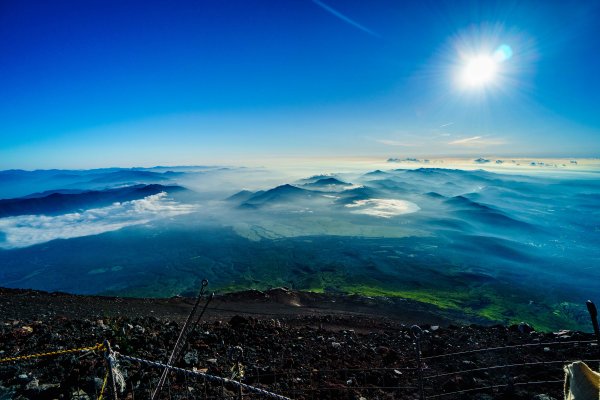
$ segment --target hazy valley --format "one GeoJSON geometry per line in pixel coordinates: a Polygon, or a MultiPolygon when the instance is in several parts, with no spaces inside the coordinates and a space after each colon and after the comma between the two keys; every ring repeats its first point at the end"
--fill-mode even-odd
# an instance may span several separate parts
{"type": "Polygon", "coordinates": [[[481,169],[432,168],[422,163],[410,169],[390,161],[381,169],[301,176],[263,169],[199,167],[73,171],[0,171],[4,200],[0,200],[0,282],[5,286],[77,293],[159,297],[194,293],[200,280],[207,277],[218,291],[287,286],[295,289],[406,297],[438,306],[441,313],[459,311],[473,318],[510,322],[526,319],[546,328],[585,326],[587,322],[582,301],[598,295],[598,264],[600,182],[593,172],[540,173],[536,170],[493,172],[481,169]]]}

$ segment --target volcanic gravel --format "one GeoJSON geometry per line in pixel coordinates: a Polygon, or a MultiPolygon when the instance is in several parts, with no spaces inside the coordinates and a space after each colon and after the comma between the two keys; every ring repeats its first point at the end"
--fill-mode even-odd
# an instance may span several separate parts
{"type": "MultiPolygon", "coordinates": [[[[176,366],[228,378],[243,368],[242,382],[297,399],[419,399],[416,342],[410,327],[419,314],[408,309],[406,321],[399,317],[402,313],[369,313],[370,306],[382,310],[368,299],[325,297],[308,307],[304,295],[282,289],[269,292],[246,292],[210,303],[208,317],[191,330],[176,366]],[[244,352],[238,363],[230,356],[237,345],[244,352]],[[236,312],[245,305],[247,312],[236,312]]],[[[420,341],[426,398],[459,399],[562,399],[561,370],[568,360],[599,360],[599,349],[592,334],[567,331],[548,333],[535,332],[527,323],[510,326],[450,325],[447,316],[437,316],[425,309],[420,341]]],[[[101,298],[18,290],[0,289],[0,359],[57,350],[91,346],[108,339],[113,350],[121,354],[162,362],[168,359],[193,299],[143,299],[101,298]]],[[[0,363],[0,399],[95,399],[100,393],[106,371],[104,353],[99,350],[0,363]]],[[[236,398],[240,395],[235,385],[207,383],[203,379],[170,373],[160,398],[171,399],[236,398]]],[[[125,383],[120,399],[149,399],[161,373],[161,369],[117,358],[125,383]]],[[[263,398],[244,389],[243,398],[263,398]]],[[[595,369],[599,366],[596,361],[589,364],[595,369]]]]}

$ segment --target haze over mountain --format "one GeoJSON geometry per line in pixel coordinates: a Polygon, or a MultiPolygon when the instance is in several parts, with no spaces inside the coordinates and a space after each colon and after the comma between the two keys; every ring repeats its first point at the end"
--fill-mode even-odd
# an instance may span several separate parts
{"type": "Polygon", "coordinates": [[[600,1],[593,0],[537,2],[516,0],[356,1],[327,0],[285,1],[76,1],[4,1],[0,8],[0,286],[123,296],[169,296],[194,293],[203,277],[219,292],[287,286],[297,289],[409,298],[438,308],[439,313],[461,313],[494,322],[530,321],[546,329],[578,327],[587,319],[582,301],[599,296],[600,196],[600,1]]]}
{"type": "Polygon", "coordinates": [[[298,177],[298,173],[218,167],[181,167],[175,174],[164,171],[68,171],[0,172],[0,176],[31,192],[21,197],[0,200],[0,280],[4,286],[87,293],[152,296],[169,296],[193,291],[199,279],[208,278],[221,290],[286,286],[308,290],[322,290],[403,296],[495,320],[510,321],[534,315],[544,327],[571,323],[584,313],[576,304],[581,298],[600,294],[597,288],[600,235],[597,230],[600,220],[596,204],[600,198],[600,181],[593,169],[580,170],[580,165],[545,174],[531,165],[516,171],[505,165],[502,170],[431,168],[419,163],[416,168],[353,169],[333,174],[298,177]],[[103,189],[87,189],[101,182],[103,189]],[[48,190],[49,181],[60,186],[48,190]],[[122,183],[135,177],[135,184],[122,183]]]}
{"type": "Polygon", "coordinates": [[[0,218],[13,216],[38,214],[47,215],[58,215],[85,209],[104,207],[113,204],[140,199],[163,192],[175,193],[186,190],[179,186],[166,186],[155,184],[140,184],[118,188],[99,190],[83,190],[69,189],[63,190],[59,189],[36,193],[20,198],[0,200],[0,218]]]}

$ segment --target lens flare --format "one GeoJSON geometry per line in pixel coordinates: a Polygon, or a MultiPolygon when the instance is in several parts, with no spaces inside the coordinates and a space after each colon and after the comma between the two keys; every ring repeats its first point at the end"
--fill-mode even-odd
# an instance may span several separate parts
{"type": "Polygon", "coordinates": [[[494,60],[500,63],[508,60],[512,57],[513,53],[513,52],[512,48],[508,45],[506,44],[502,44],[494,53],[494,60]]]}

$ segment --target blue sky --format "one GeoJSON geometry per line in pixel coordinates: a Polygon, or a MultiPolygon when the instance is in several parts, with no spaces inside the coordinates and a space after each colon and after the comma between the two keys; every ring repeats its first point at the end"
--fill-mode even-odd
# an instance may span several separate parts
{"type": "Polygon", "coordinates": [[[108,166],[226,163],[274,157],[504,155],[508,156],[600,156],[600,43],[600,2],[422,1],[417,2],[316,0],[264,1],[2,1],[0,11],[0,168],[82,168],[108,166]],[[513,55],[498,65],[499,72],[485,87],[463,87],[456,80],[472,57],[492,54],[501,45],[509,46],[513,55]]]}

